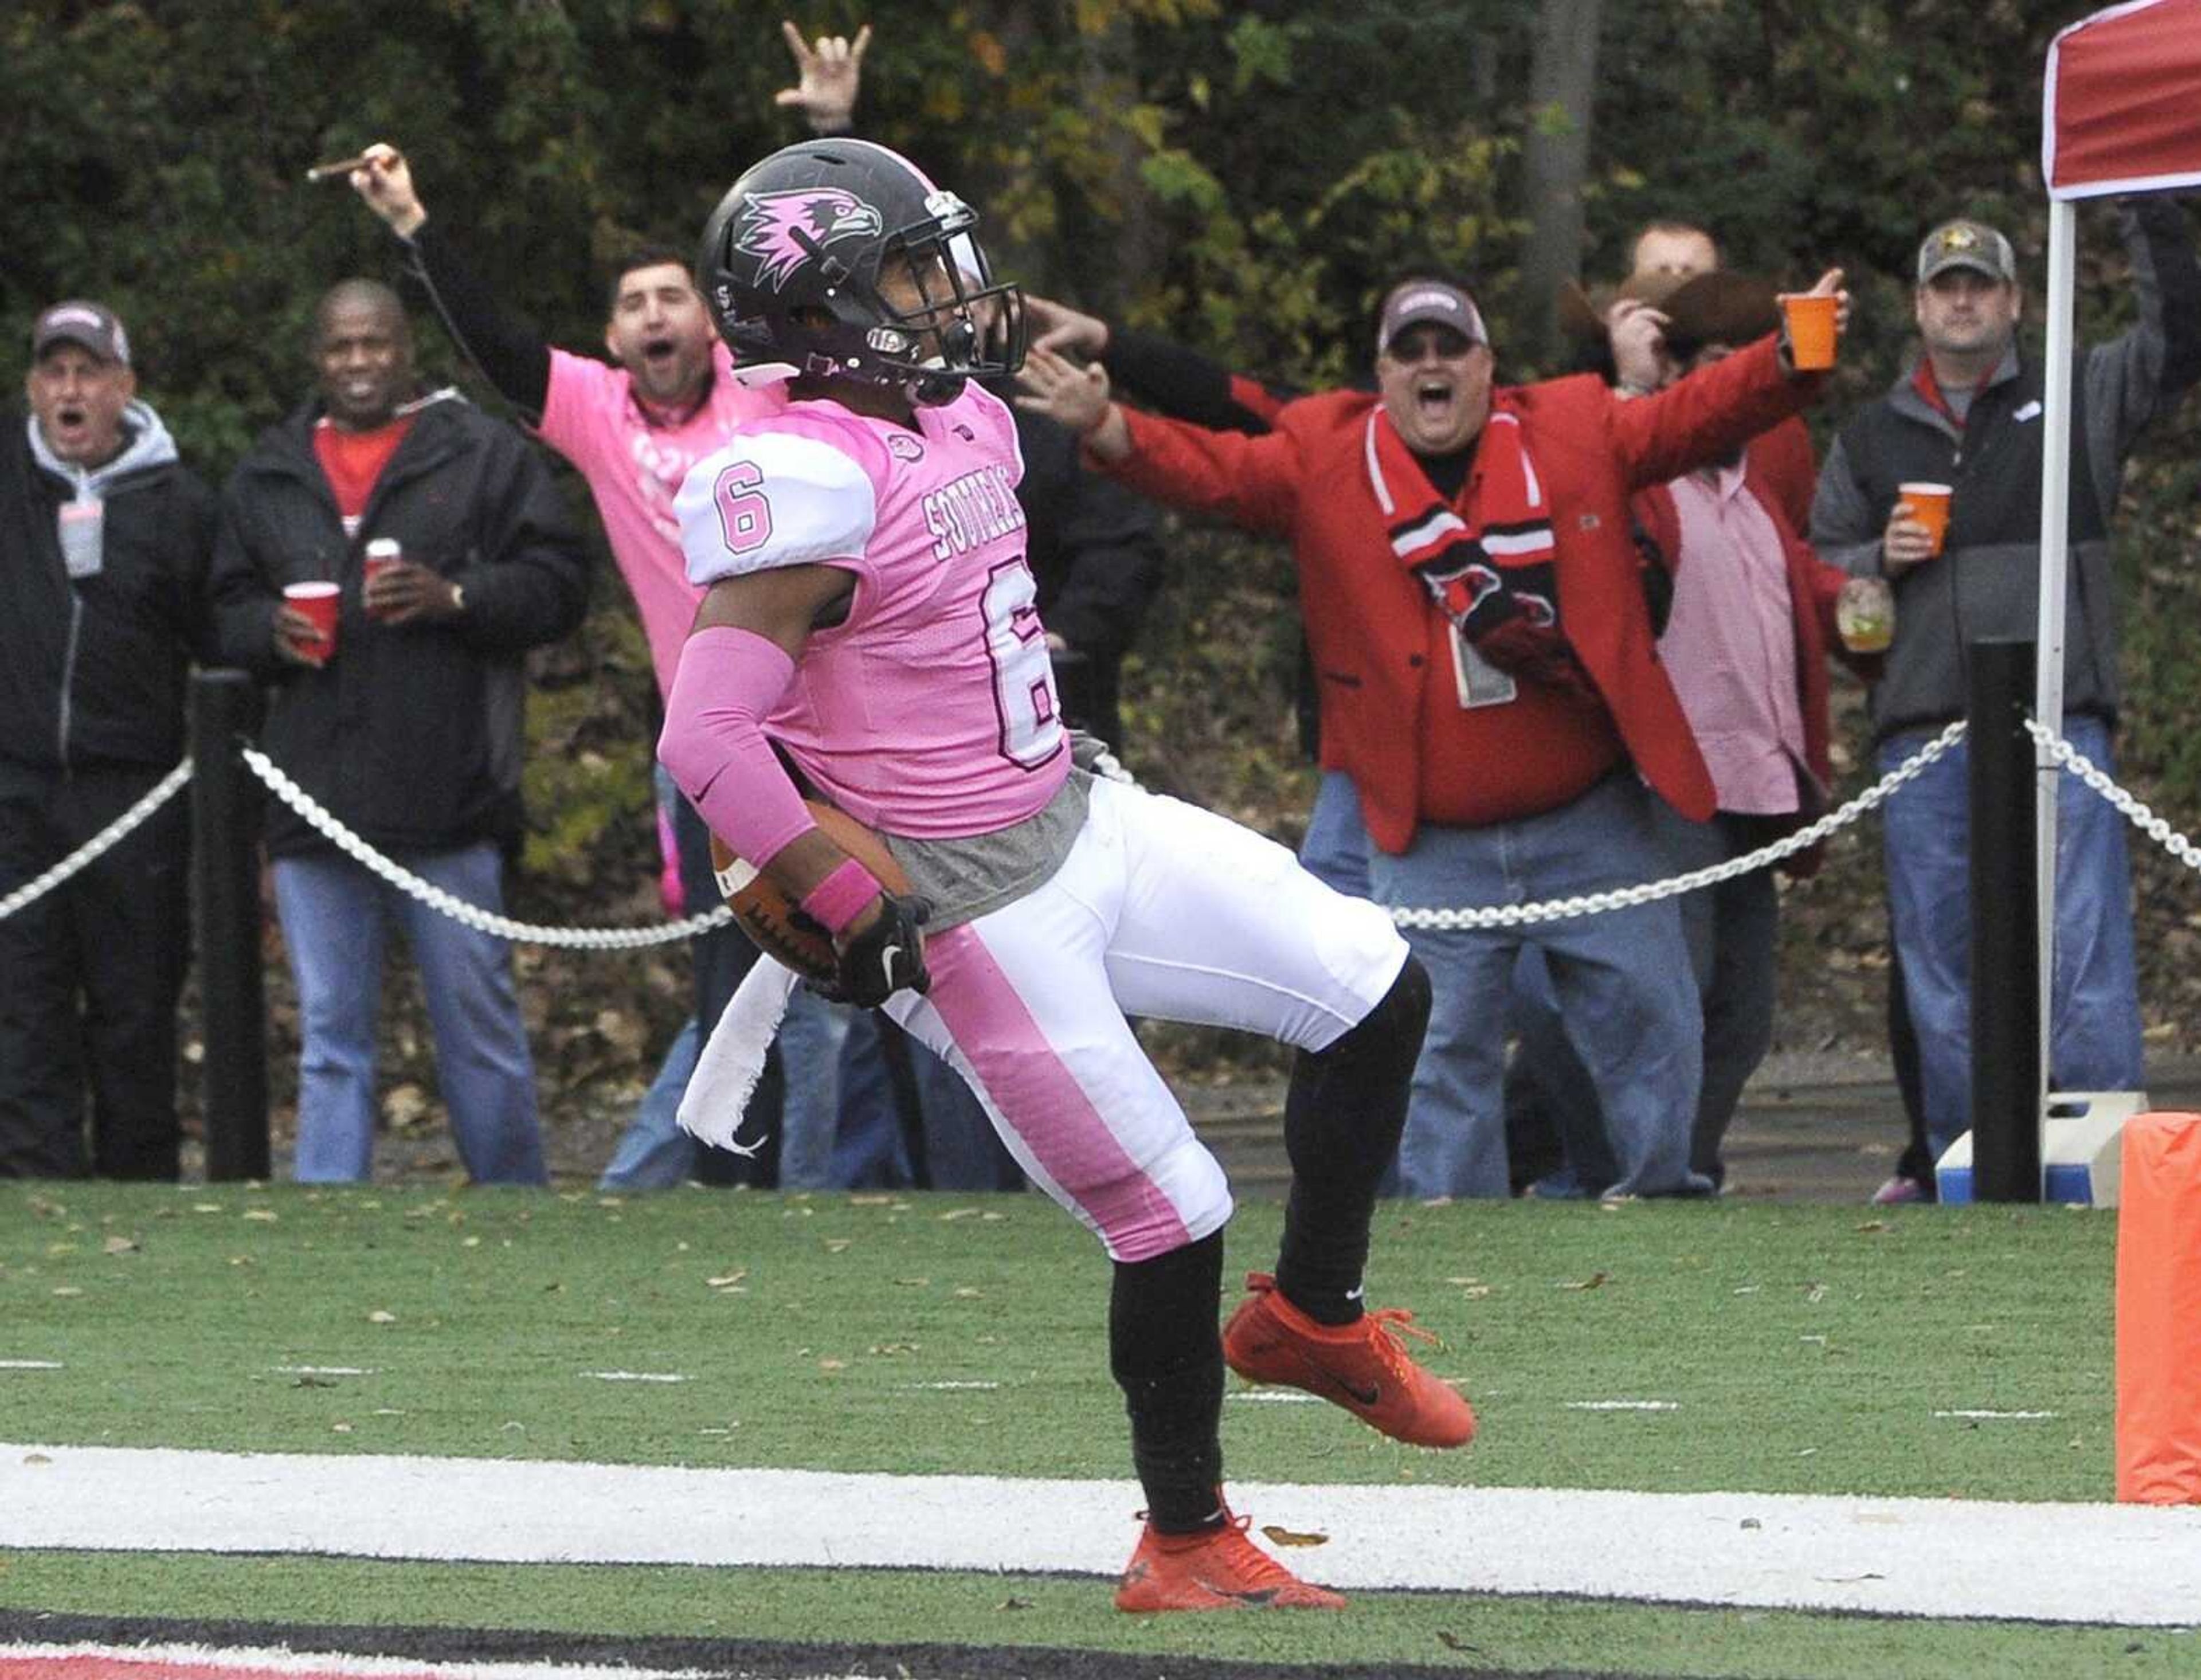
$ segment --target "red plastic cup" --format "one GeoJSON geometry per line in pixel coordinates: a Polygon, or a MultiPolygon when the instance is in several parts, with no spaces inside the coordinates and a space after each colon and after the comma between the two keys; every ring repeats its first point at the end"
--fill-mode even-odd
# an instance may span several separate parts
{"type": "Polygon", "coordinates": [[[339,585],[332,582],[308,582],[286,585],[284,593],[287,603],[314,623],[321,652],[316,664],[326,663],[335,649],[339,608],[339,585]]]}

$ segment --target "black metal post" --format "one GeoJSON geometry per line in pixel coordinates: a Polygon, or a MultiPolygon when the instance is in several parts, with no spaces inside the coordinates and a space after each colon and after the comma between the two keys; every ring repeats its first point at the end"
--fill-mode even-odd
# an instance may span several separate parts
{"type": "Polygon", "coordinates": [[[258,787],[236,749],[258,725],[261,700],[255,680],[241,671],[215,670],[197,673],[191,684],[193,866],[195,880],[196,940],[204,1026],[203,1082],[207,1177],[210,1182],[266,1179],[271,1173],[258,857],[258,787]]]}
{"type": "Polygon", "coordinates": [[[1969,765],[1973,1191],[1975,1201],[2038,1203],[2041,1199],[2041,1045],[2039,1015],[2034,751],[2025,727],[2034,686],[2035,645],[2032,640],[1989,639],[1969,643],[1969,765]]]}

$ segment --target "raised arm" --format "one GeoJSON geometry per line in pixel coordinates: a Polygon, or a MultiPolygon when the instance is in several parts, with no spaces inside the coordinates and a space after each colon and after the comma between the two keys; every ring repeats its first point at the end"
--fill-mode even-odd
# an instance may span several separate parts
{"type": "Polygon", "coordinates": [[[1288,532],[1296,514],[1300,483],[1297,443],[1288,432],[1272,431],[1256,436],[1214,430],[1153,414],[1133,414],[1112,401],[1108,372],[1096,362],[1080,368],[1048,350],[1033,350],[1020,376],[1019,407],[1052,417],[1082,438],[1089,458],[1131,489],[1182,508],[1222,517],[1253,531],[1288,532]]]}
{"type": "Polygon", "coordinates": [[[1106,360],[1113,379],[1127,393],[1161,414],[1214,429],[1257,434],[1268,431],[1283,406],[1300,393],[1238,374],[1206,355],[1158,335],[1126,329],[1046,297],[1026,296],[1037,349],[1091,361],[1106,360]]]}
{"type": "Polygon", "coordinates": [[[2086,352],[2082,369],[2091,436],[2087,438],[2105,507],[2114,501],[2116,468],[2148,422],[2175,406],[2180,395],[2201,377],[2201,264],[2198,266],[2186,209],[2176,197],[2153,195],[2118,201],[2120,226],[2130,261],[2137,320],[2126,332],[2086,352]]]}
{"type": "Polygon", "coordinates": [[[349,182],[367,206],[406,244],[411,264],[449,332],[496,389],[531,423],[540,423],[547,402],[550,370],[550,347],[536,332],[506,313],[455,248],[443,229],[431,223],[414,187],[407,160],[395,147],[379,142],[363,152],[364,165],[351,173],[349,182]]]}

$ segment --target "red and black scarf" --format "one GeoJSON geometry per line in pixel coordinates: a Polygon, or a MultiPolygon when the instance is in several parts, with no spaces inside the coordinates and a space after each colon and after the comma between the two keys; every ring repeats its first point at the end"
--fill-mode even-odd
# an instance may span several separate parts
{"type": "Polygon", "coordinates": [[[1435,604],[1493,666],[1517,677],[1594,694],[1560,628],[1555,544],[1547,498],[1513,412],[1495,406],[1481,433],[1474,470],[1458,502],[1449,502],[1438,492],[1379,406],[1370,413],[1366,434],[1367,467],[1394,555],[1427,589],[1435,604]]]}

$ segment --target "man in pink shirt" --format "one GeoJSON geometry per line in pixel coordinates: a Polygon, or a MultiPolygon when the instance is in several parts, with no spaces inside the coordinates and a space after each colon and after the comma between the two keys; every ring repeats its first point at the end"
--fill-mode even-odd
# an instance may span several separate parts
{"type": "MultiPolygon", "coordinates": [[[[1278,846],[1212,814],[1089,772],[1060,717],[1015,489],[1023,468],[1011,412],[976,381],[1012,373],[1023,355],[1021,302],[1013,286],[966,284],[949,254],[976,225],[968,208],[885,148],[845,139],[786,148],[737,180],[707,226],[698,270],[739,361],[792,375],[787,408],[746,427],[692,473],[678,497],[690,579],[708,590],[672,687],[660,757],[720,838],[833,937],[840,996],[882,1010],[965,1077],[1024,1172],[1100,1238],[1114,1264],[1109,1317],[1111,1369],[1124,1392],[1147,1521],[1115,1600],[1129,1612],[1341,1606],[1339,1596],[1298,1580],[1250,1541],[1220,1489],[1223,1371],[1308,1389],[1398,1438],[1436,1448],[1464,1445],[1475,1426],[1467,1402],[1408,1359],[1387,1314],[1364,1311],[1361,1286],[1378,1178],[1396,1148],[1429,1003],[1428,979],[1381,908],[1324,887],[1278,846]],[[1284,1126],[1294,1174],[1277,1275],[1255,1274],[1226,1334],[1217,1331],[1228,1185],[1131,1031],[1124,1012],[1264,1031],[1298,1049],[1284,1126]],[[894,893],[817,826],[778,753],[819,792],[879,831],[908,889],[894,893]],[[991,359],[975,323],[992,307],[1005,324],[991,359]]],[[[683,1122],[731,1139],[742,1117],[703,1101],[701,1073],[683,1122]]],[[[731,1041],[772,970],[760,968],[721,1031],[731,1041]]]]}
{"type": "MultiPolygon", "coordinates": [[[[746,385],[737,374],[679,250],[646,247],[629,252],[612,283],[604,339],[611,363],[550,346],[503,311],[420,201],[406,160],[393,146],[373,144],[349,179],[362,199],[407,244],[409,259],[455,338],[540,438],[571,461],[588,482],[614,560],[636,602],[662,698],[702,592],[684,578],[673,498],[686,473],[742,422],[778,410],[784,398],[777,378],[746,385]]],[[[778,97],[821,134],[848,127],[871,30],[807,43],[790,23],[782,26],[801,80],[778,97]]],[[[724,927],[693,941],[696,1023],[707,1035],[755,956],[754,949],[737,927],[724,927]]],[[[797,1099],[819,1103],[827,1137],[838,1090],[832,1074],[845,1025],[819,1007],[803,1011],[787,1037],[806,1066],[797,1099]]],[[[718,902],[709,864],[708,832],[684,802],[674,813],[685,902],[699,908],[718,902]]],[[[695,1175],[718,1183],[774,1179],[776,1149],[751,1162],[707,1151],[694,1162],[695,1175]]],[[[779,1107],[778,1057],[761,1108],[779,1107]]]]}

